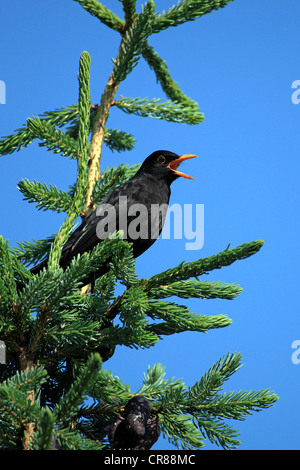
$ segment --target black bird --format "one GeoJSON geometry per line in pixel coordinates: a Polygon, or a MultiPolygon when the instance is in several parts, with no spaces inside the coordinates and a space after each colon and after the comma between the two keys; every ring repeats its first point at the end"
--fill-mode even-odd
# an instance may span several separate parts
{"type": "MultiPolygon", "coordinates": [[[[110,234],[122,230],[124,234],[123,238],[132,243],[133,253],[135,258],[139,256],[149,248],[159,236],[163,227],[171,193],[170,184],[179,177],[193,178],[177,170],[178,166],[185,160],[196,157],[195,155],[184,155],[180,156],[170,151],[159,150],[148,156],[135,175],[130,179],[112,191],[71,235],[63,247],[60,260],[60,266],[64,269],[68,267],[73,257],[90,250],[110,234]]],[[[36,274],[47,265],[47,259],[31,269],[32,274],[36,274]]],[[[107,266],[102,267],[93,275],[94,279],[107,272],[107,266]]],[[[89,278],[85,283],[91,282],[89,278]]]]}

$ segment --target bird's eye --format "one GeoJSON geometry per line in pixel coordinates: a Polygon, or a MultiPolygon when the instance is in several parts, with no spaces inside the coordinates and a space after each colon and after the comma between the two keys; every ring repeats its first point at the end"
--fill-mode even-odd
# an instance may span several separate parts
{"type": "Polygon", "coordinates": [[[159,162],[164,163],[166,162],[166,157],[162,155],[160,155],[157,159],[159,162]]]}

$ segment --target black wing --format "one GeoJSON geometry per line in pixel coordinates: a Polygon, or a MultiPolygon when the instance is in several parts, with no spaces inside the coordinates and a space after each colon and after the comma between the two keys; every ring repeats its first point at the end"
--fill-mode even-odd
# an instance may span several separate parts
{"type": "Polygon", "coordinates": [[[112,191],[82,223],[72,234],[63,247],[60,262],[60,266],[64,268],[68,266],[73,257],[83,253],[89,251],[109,235],[118,229],[119,197],[120,188],[117,188],[113,191],[112,191]],[[108,230],[101,237],[101,232],[104,232],[103,228],[103,224],[108,227],[108,230]],[[112,223],[115,218],[116,224],[112,223]]]}

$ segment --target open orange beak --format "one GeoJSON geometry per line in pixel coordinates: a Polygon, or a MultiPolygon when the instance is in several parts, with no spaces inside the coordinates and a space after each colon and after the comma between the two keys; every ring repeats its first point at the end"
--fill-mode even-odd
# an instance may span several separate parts
{"type": "Polygon", "coordinates": [[[168,166],[177,176],[183,177],[194,180],[192,177],[185,174],[181,172],[177,171],[177,167],[184,161],[193,158],[197,158],[197,156],[196,155],[188,154],[187,155],[183,155],[176,159],[170,162],[168,166]]]}

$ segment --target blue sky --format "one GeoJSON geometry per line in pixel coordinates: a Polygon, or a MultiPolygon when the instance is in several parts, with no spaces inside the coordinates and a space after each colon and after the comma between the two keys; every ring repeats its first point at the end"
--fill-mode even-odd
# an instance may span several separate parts
{"type": "MultiPolygon", "coordinates": [[[[298,54],[300,4],[294,0],[236,0],[225,8],[197,20],[152,36],[150,42],[166,61],[172,75],[187,95],[196,100],[205,116],[205,121],[197,126],[181,125],[127,115],[116,109],[112,110],[107,126],[131,132],[138,141],[134,151],[118,154],[104,149],[101,168],[122,163],[139,163],[154,150],[166,149],[179,153],[194,153],[200,157],[185,163],[185,171],[195,177],[195,181],[180,179],[173,184],[171,203],[205,204],[204,247],[198,251],[185,251],[185,240],[160,240],[136,262],[138,276],[147,277],[177,264],[218,253],[227,247],[262,238],[266,242],[259,254],[212,273],[206,279],[238,283],[245,289],[234,301],[208,300],[191,300],[186,302],[192,311],[209,315],[224,313],[234,320],[231,326],[204,334],[190,333],[167,337],[152,349],[141,351],[119,348],[114,357],[104,365],[131,386],[133,393],[140,385],[147,366],[160,362],[166,367],[166,377],[182,377],[186,385],[192,385],[221,357],[230,352],[241,352],[244,366],[226,384],[225,390],[255,390],[269,388],[280,396],[275,406],[233,424],[240,432],[241,449],[299,449],[300,435],[299,425],[300,365],[292,363],[292,342],[300,340],[299,301],[299,143],[300,105],[292,103],[292,83],[300,78],[298,54]]],[[[0,57],[0,79],[6,84],[6,104],[0,104],[0,136],[8,135],[25,122],[27,117],[76,103],[78,96],[77,72],[80,53],[86,49],[92,57],[91,90],[93,104],[98,102],[112,68],[111,58],[115,57],[120,40],[118,34],[107,28],[71,0],[28,1],[1,2],[0,57]]],[[[3,203],[0,225],[0,232],[14,246],[19,241],[43,238],[57,231],[65,217],[61,214],[37,211],[34,205],[24,202],[16,186],[21,179],[37,180],[66,190],[74,181],[76,170],[74,162],[33,145],[0,161],[0,190],[3,203]]],[[[118,94],[134,97],[165,97],[147,66],[142,59],[129,78],[121,85],[118,94]]],[[[156,1],[157,12],[172,7],[173,1],[156,1]]],[[[121,15],[121,3],[115,0],[103,3],[121,15]]],[[[161,438],[153,449],[173,448],[161,438]]],[[[206,449],[216,448],[208,442],[206,449]]]]}

